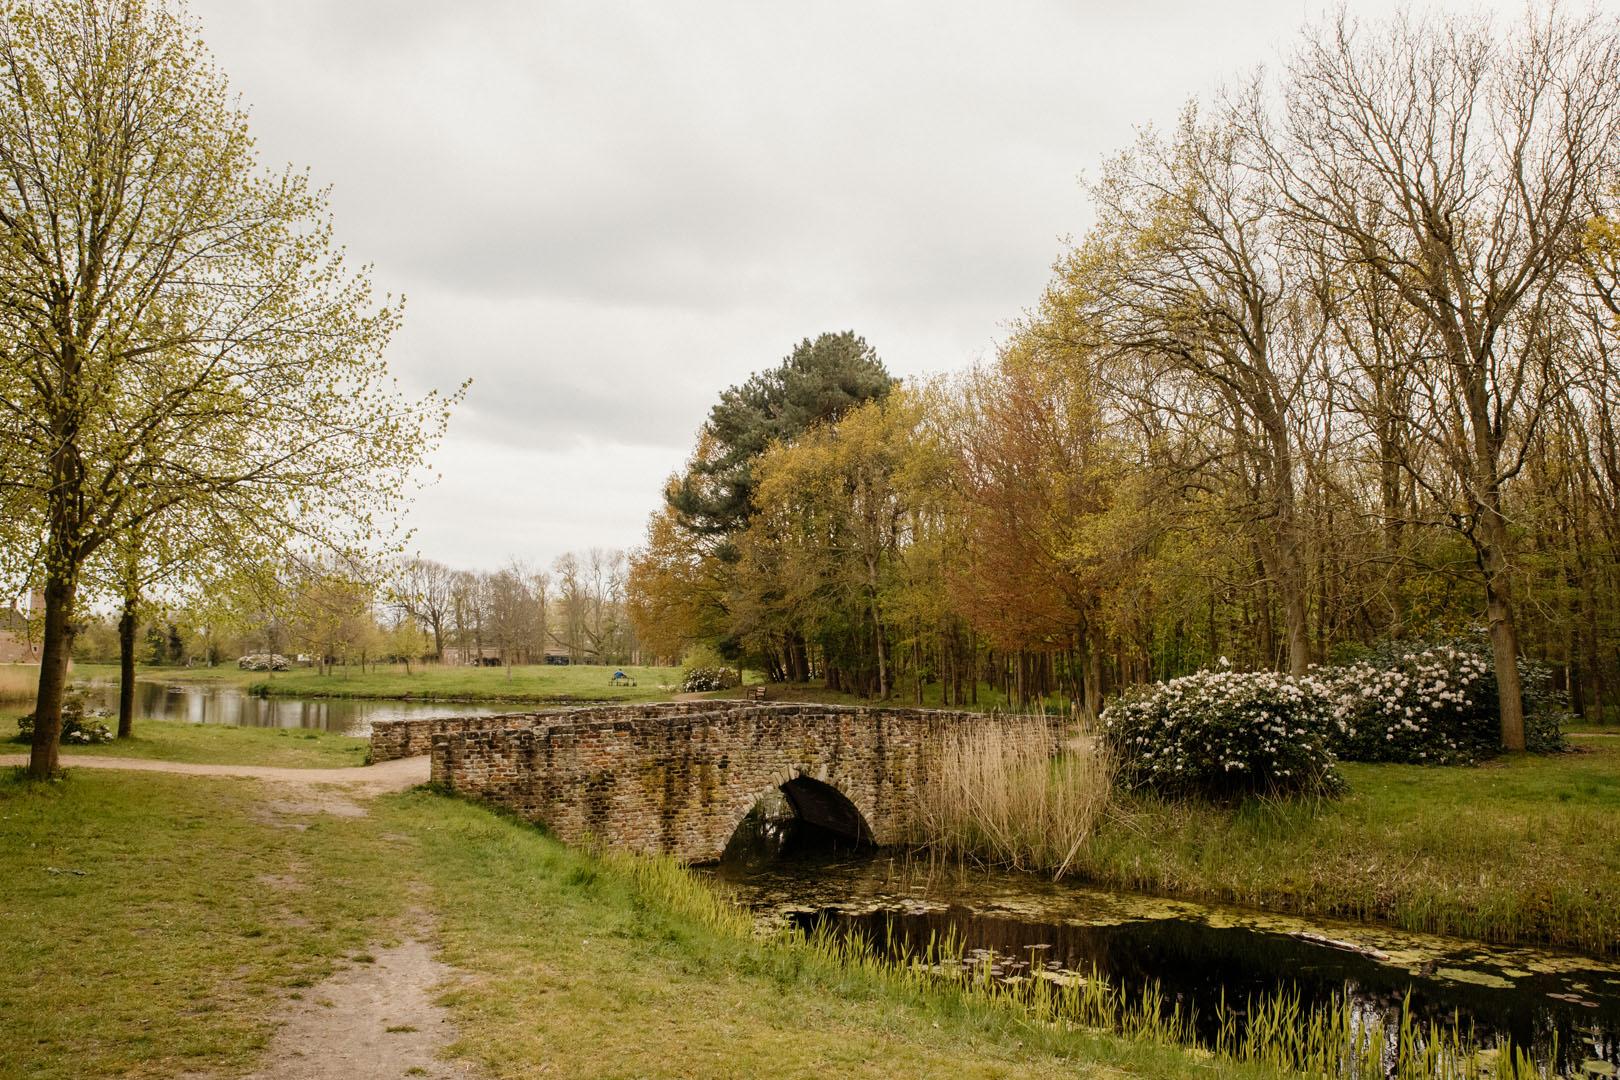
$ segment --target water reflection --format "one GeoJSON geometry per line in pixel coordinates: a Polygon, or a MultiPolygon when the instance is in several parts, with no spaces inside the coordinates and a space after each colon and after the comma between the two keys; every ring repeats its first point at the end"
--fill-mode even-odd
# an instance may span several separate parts
{"type": "Polygon", "coordinates": [[[1307,1010],[1346,1000],[1362,1020],[1379,1020],[1387,1031],[1398,1026],[1403,1000],[1417,1020],[1457,1024],[1486,1045],[1504,1036],[1570,1076],[1592,1060],[1620,1064],[1620,964],[1542,950],[1502,948],[1353,924],[1327,923],[1058,885],[1035,878],[881,855],[820,854],[805,859],[723,863],[715,872],[766,921],[865,937],[875,946],[914,956],[927,953],[930,942],[950,939],[1001,976],[1020,977],[1037,970],[1098,974],[1130,995],[1152,982],[1163,990],[1165,1007],[1196,1012],[1199,1036],[1213,1040],[1220,1002],[1240,1014],[1243,1002],[1290,991],[1307,1010]]]}
{"type": "MultiPolygon", "coordinates": [[[[136,682],[135,720],[150,719],[202,724],[316,729],[359,736],[368,736],[373,721],[448,716],[487,715],[512,709],[488,705],[352,699],[281,697],[260,698],[228,686],[189,686],[136,682]]],[[[76,684],[90,705],[116,715],[118,704],[117,683],[95,681],[76,684]]]]}

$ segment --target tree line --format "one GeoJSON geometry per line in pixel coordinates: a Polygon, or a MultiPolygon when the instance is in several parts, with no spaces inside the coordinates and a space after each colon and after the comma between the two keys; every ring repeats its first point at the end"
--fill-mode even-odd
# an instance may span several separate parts
{"type": "Polygon", "coordinates": [[[1061,253],[1047,289],[1014,325],[994,361],[958,376],[901,386],[853,333],[805,341],[781,365],[723,393],[631,562],[629,610],[643,639],[665,653],[703,641],[783,678],[884,698],[937,685],[946,704],[971,702],[985,678],[1022,704],[1058,693],[1091,714],[1112,689],[1230,659],[1244,666],[1301,672],[1384,639],[1484,632],[1495,656],[1504,746],[1524,745],[1517,656],[1545,658],[1577,711],[1598,719],[1620,707],[1620,43],[1614,18],[1553,10],[1505,27],[1483,17],[1408,15],[1368,24],[1345,15],[1303,31],[1277,72],[1255,74],[1115,155],[1087,187],[1096,224],[1061,253]]]}
{"type": "Polygon", "coordinates": [[[421,556],[375,563],[354,560],[288,561],[277,572],[239,580],[209,595],[146,601],[137,609],[133,633],[125,633],[129,613],[86,617],[76,631],[74,657],[83,661],[137,661],[160,665],[231,662],[248,654],[304,656],[323,670],[382,662],[511,665],[543,663],[548,655],[582,664],[640,663],[640,649],[624,609],[625,556],[622,551],[594,548],[557,557],[547,572],[515,558],[493,571],[457,569],[421,556]]]}

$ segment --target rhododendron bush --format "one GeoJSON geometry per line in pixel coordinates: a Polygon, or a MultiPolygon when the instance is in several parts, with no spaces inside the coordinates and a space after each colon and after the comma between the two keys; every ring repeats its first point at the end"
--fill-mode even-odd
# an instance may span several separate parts
{"type": "MultiPolygon", "coordinates": [[[[1491,651],[1484,641],[1466,639],[1437,645],[1387,643],[1378,647],[1364,660],[1343,666],[1318,669],[1316,674],[1333,688],[1337,700],[1334,716],[1334,750],[1345,760],[1423,764],[1456,764],[1476,761],[1500,752],[1500,727],[1497,690],[1491,651]]],[[[1550,674],[1544,665],[1522,660],[1519,664],[1525,696],[1527,750],[1550,753],[1564,748],[1560,725],[1564,709],[1550,686],[1550,674]]]]}
{"type": "MultiPolygon", "coordinates": [[[[1500,738],[1496,684],[1489,645],[1474,638],[1434,645],[1386,643],[1355,663],[1317,669],[1298,679],[1272,672],[1205,671],[1130,691],[1113,702],[1103,713],[1104,739],[1118,764],[1121,783],[1173,796],[1228,798],[1250,793],[1284,794],[1333,792],[1342,786],[1333,760],[1460,765],[1499,753],[1500,738]]],[[[1561,722],[1565,714],[1545,664],[1519,662],[1525,691],[1527,748],[1536,753],[1564,749],[1561,722]]]]}
{"type": "Polygon", "coordinates": [[[1329,686],[1313,677],[1295,678],[1271,672],[1236,672],[1224,669],[1197,673],[1132,691],[1113,701],[1103,714],[1104,738],[1118,765],[1121,784],[1148,788],[1165,795],[1225,799],[1251,793],[1289,794],[1334,792],[1342,787],[1328,739],[1335,703],[1329,686]]]}

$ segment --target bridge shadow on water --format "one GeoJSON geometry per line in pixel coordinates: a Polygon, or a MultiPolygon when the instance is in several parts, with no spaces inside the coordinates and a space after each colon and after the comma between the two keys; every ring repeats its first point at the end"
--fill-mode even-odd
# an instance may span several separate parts
{"type": "Polygon", "coordinates": [[[784,861],[817,860],[874,850],[871,830],[857,808],[835,787],[802,775],[761,796],[738,826],[721,857],[721,872],[747,872],[770,867],[784,861]]]}

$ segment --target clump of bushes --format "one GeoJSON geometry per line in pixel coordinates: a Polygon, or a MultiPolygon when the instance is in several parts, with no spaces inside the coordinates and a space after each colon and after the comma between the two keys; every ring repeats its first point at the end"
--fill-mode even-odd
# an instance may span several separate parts
{"type": "Polygon", "coordinates": [[[266,654],[248,654],[239,658],[238,665],[240,669],[252,671],[286,671],[290,669],[291,663],[288,658],[280,654],[268,653],[266,654]]]}
{"type": "MultiPolygon", "coordinates": [[[[1331,734],[1335,751],[1344,760],[1422,764],[1465,764],[1491,757],[1500,751],[1499,701],[1490,645],[1476,638],[1437,644],[1387,642],[1375,647],[1364,659],[1350,664],[1319,669],[1317,674],[1332,687],[1337,700],[1331,734]]],[[[1520,659],[1519,665],[1525,704],[1527,749],[1542,754],[1565,749],[1561,726],[1566,713],[1551,685],[1551,672],[1545,665],[1520,659]]]]}
{"type": "MultiPolygon", "coordinates": [[[[1473,763],[1500,751],[1498,696],[1490,645],[1478,637],[1437,644],[1383,643],[1355,662],[1316,669],[1303,679],[1267,672],[1206,671],[1131,691],[1113,702],[1103,714],[1104,736],[1124,786],[1148,788],[1171,797],[1230,798],[1252,793],[1288,794],[1332,792],[1343,785],[1333,760],[1441,765],[1473,763]]],[[[1561,726],[1568,715],[1546,665],[1522,659],[1519,663],[1525,701],[1527,750],[1541,754],[1567,749],[1561,726]]]]}
{"type": "MultiPolygon", "coordinates": [[[[62,727],[60,741],[65,744],[91,745],[109,743],[114,740],[114,734],[102,720],[108,714],[99,710],[88,710],[82,695],[70,694],[64,700],[62,708],[62,727]]],[[[32,741],[36,719],[32,713],[18,719],[19,741],[32,741]]]]}
{"type": "Polygon", "coordinates": [[[703,692],[723,690],[738,686],[741,682],[740,676],[735,669],[721,666],[698,666],[687,668],[683,673],[681,688],[683,692],[703,692]]]}
{"type": "Polygon", "coordinates": [[[1196,673],[1129,692],[1112,702],[1102,715],[1103,736],[1122,786],[1150,789],[1164,796],[1223,800],[1250,794],[1331,794],[1343,788],[1329,740],[1335,702],[1329,686],[1313,677],[1295,678],[1271,672],[1241,673],[1223,669],[1196,673]]]}

